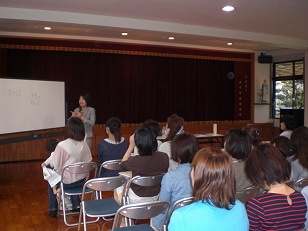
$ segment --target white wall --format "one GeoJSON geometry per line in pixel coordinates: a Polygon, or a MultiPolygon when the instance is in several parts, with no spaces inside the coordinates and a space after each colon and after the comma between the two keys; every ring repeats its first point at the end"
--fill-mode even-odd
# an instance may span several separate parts
{"type": "MultiPolygon", "coordinates": [[[[258,63],[258,57],[261,53],[255,53],[255,99],[254,103],[259,103],[259,98],[260,98],[257,93],[259,92],[262,87],[262,83],[266,80],[267,85],[268,83],[269,91],[268,97],[264,98],[269,104],[270,102],[270,88],[271,90],[270,72],[271,64],[262,64],[258,63]]],[[[254,123],[270,123],[274,121],[270,117],[270,112],[271,108],[270,105],[254,105],[254,123]]]]}
{"type": "MultiPolygon", "coordinates": [[[[273,52],[269,55],[273,55],[273,62],[281,62],[301,59],[305,56],[305,73],[304,71],[305,79],[304,83],[305,97],[305,120],[304,122],[305,126],[308,126],[308,92],[307,88],[308,84],[308,50],[305,51],[301,50],[283,50],[281,51],[273,52]]],[[[256,52],[255,55],[255,103],[259,102],[258,101],[258,97],[257,92],[260,90],[262,82],[263,82],[265,78],[272,88],[271,75],[270,77],[271,69],[271,64],[260,64],[257,59],[261,52],[256,52]]],[[[254,123],[263,123],[274,122],[275,127],[280,127],[279,119],[272,119],[270,115],[271,111],[270,105],[254,105],[254,123]]]]}

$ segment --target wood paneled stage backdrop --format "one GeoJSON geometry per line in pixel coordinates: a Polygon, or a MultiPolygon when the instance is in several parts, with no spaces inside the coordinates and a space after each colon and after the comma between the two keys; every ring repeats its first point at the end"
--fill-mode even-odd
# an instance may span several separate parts
{"type": "MultiPolygon", "coordinates": [[[[38,135],[36,139],[23,141],[4,144],[0,144],[0,162],[23,161],[30,160],[45,159],[49,157],[45,150],[45,146],[48,140],[53,136],[49,135],[54,133],[54,137],[61,140],[64,139],[64,135],[58,135],[65,129],[51,129],[49,130],[40,131],[30,135],[36,135],[38,135]]],[[[225,134],[228,129],[233,128],[241,128],[247,125],[250,121],[198,121],[194,122],[185,122],[185,132],[193,134],[197,134],[212,133],[213,122],[218,124],[218,134],[225,134]]],[[[278,135],[278,130],[274,132],[273,124],[268,123],[256,124],[254,125],[259,129],[261,140],[266,141],[272,140],[273,136],[278,135]]],[[[93,157],[97,157],[97,145],[99,141],[107,137],[104,124],[98,124],[93,127],[94,134],[92,152],[93,157]]],[[[128,140],[130,136],[134,133],[135,129],[142,124],[122,124],[122,136],[128,140]]],[[[19,133],[21,134],[2,135],[0,139],[15,139],[22,136],[27,138],[29,135],[28,133],[19,133]]],[[[161,123],[161,127],[166,124],[161,123]]]]}

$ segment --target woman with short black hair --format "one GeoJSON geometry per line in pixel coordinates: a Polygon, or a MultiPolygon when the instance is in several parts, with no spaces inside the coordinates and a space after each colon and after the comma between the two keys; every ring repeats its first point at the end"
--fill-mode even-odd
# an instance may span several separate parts
{"type": "Polygon", "coordinates": [[[245,161],[250,152],[252,148],[251,140],[249,134],[245,131],[240,129],[234,128],[229,130],[228,130],[225,136],[226,139],[225,144],[225,149],[227,153],[231,155],[233,163],[233,167],[235,172],[236,184],[236,189],[237,191],[245,189],[249,187],[253,186],[253,184],[247,177],[244,169],[245,167],[245,161]]]}
{"type": "MultiPolygon", "coordinates": [[[[130,138],[130,144],[124,156],[123,156],[121,165],[122,169],[128,171],[132,171],[132,177],[139,175],[140,176],[149,176],[158,175],[167,172],[169,164],[169,160],[168,156],[164,153],[157,151],[157,145],[156,136],[150,128],[146,126],[143,126],[136,129],[135,133],[130,138]],[[136,144],[139,154],[140,155],[133,156],[131,155],[136,144]]],[[[160,185],[152,187],[144,187],[132,184],[131,189],[133,190],[129,190],[129,199],[130,203],[135,203],[149,201],[153,201],[157,200],[160,189],[160,185]]],[[[118,196],[120,194],[117,192],[118,196]]]]}

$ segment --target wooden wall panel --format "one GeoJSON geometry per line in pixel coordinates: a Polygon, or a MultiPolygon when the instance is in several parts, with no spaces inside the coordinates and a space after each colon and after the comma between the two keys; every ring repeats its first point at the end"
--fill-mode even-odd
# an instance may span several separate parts
{"type": "MultiPolygon", "coordinates": [[[[51,137],[42,138],[28,141],[4,144],[0,145],[0,162],[24,161],[33,160],[43,160],[49,157],[45,150],[46,143],[51,137]]],[[[249,121],[242,120],[244,121],[199,121],[185,122],[185,130],[187,133],[196,134],[212,133],[213,129],[213,124],[216,123],[218,128],[218,134],[225,134],[228,129],[233,128],[241,128],[247,125],[249,121]]],[[[97,157],[97,146],[99,141],[107,137],[104,124],[98,124],[94,126],[93,131],[94,135],[93,139],[92,152],[93,157],[97,157]]],[[[261,139],[264,141],[270,141],[274,136],[274,128],[272,123],[263,123],[254,125],[259,129],[261,139]]],[[[134,132],[136,128],[143,124],[122,124],[122,136],[128,140],[129,138],[134,132]]],[[[59,131],[63,131],[63,129],[52,129],[54,130],[41,131],[40,134],[48,134],[51,132],[59,131]]],[[[4,138],[17,136],[21,134],[13,134],[5,136],[0,136],[0,140],[4,138]]],[[[60,136],[52,137],[53,138],[64,139],[64,135],[60,136]]],[[[161,122],[160,127],[165,126],[165,122],[161,122]]]]}

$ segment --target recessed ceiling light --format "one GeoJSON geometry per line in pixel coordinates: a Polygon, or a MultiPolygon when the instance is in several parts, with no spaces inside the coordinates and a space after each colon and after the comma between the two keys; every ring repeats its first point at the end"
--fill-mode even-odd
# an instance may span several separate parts
{"type": "Polygon", "coordinates": [[[51,30],[51,27],[46,27],[48,26],[44,27],[45,30],[51,30]]]}
{"type": "Polygon", "coordinates": [[[226,12],[228,12],[235,10],[234,9],[234,7],[232,6],[225,6],[221,9],[226,12]]]}
{"type": "Polygon", "coordinates": [[[123,36],[127,36],[129,34],[127,32],[123,32],[122,34],[123,36]]]}
{"type": "Polygon", "coordinates": [[[232,42],[228,42],[227,45],[231,46],[233,43],[232,42]]]}
{"type": "Polygon", "coordinates": [[[170,40],[174,40],[176,38],[172,37],[167,38],[170,40]]]}

